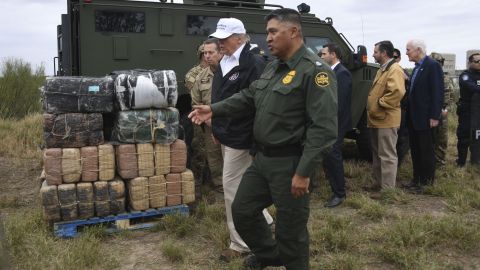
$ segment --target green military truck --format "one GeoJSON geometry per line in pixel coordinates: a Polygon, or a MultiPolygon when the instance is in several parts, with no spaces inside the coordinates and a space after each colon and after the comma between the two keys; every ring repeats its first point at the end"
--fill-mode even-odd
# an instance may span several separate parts
{"type": "MultiPolygon", "coordinates": [[[[59,76],[102,76],[116,70],[139,69],[170,69],[176,72],[179,85],[179,106],[187,107],[189,102],[180,102],[189,98],[182,81],[186,73],[196,62],[196,48],[215,30],[218,19],[222,17],[234,17],[243,21],[252,43],[256,44],[268,55],[266,40],[264,17],[273,9],[283,7],[278,5],[265,4],[264,0],[237,1],[227,0],[184,0],[184,3],[175,3],[164,0],[157,2],[122,0],[67,0],[68,13],[61,16],[61,25],[57,25],[57,34],[58,56],[54,58],[55,74],[59,76]]],[[[352,107],[352,131],[348,133],[349,138],[357,140],[357,144],[361,157],[370,158],[370,153],[365,108],[368,93],[377,69],[376,65],[366,63],[367,53],[364,46],[359,46],[355,49],[342,34],[336,31],[331,18],[321,19],[310,13],[308,5],[303,4],[298,7],[302,15],[302,24],[306,45],[316,53],[328,42],[334,42],[340,45],[344,55],[343,64],[352,72],[353,80],[352,107]]],[[[186,112],[190,108],[178,108],[182,112],[186,112]]]]}

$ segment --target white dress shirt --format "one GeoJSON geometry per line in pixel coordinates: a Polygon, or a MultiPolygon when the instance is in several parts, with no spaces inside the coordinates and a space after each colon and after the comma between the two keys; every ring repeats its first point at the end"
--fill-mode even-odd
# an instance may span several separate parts
{"type": "Polygon", "coordinates": [[[229,72],[235,67],[239,65],[239,61],[240,55],[242,51],[245,46],[245,43],[244,42],[231,56],[225,55],[224,55],[220,63],[220,64],[222,71],[222,75],[224,76],[229,72]]]}

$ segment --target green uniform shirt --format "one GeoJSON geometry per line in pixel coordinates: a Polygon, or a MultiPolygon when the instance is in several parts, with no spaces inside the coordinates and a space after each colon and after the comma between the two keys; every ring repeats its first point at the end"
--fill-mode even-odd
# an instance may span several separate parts
{"type": "Polygon", "coordinates": [[[308,176],[319,163],[323,155],[330,151],[330,147],[335,141],[337,137],[337,85],[335,76],[332,70],[316,55],[302,46],[288,61],[284,62],[277,59],[269,63],[265,68],[260,78],[252,83],[249,88],[243,90],[224,101],[211,105],[213,116],[225,116],[234,117],[248,111],[255,110],[254,131],[254,137],[256,142],[266,147],[278,147],[295,144],[302,144],[304,148],[302,156],[296,171],[297,175],[308,176]]]}

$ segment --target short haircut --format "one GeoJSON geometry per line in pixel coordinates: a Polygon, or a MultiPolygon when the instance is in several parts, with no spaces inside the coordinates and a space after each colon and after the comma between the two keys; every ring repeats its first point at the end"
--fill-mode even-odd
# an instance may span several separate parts
{"type": "Polygon", "coordinates": [[[215,38],[209,38],[203,42],[204,45],[209,44],[215,44],[216,46],[216,50],[219,51],[220,51],[220,48],[219,39],[215,38]]]}
{"type": "Polygon", "coordinates": [[[294,24],[298,26],[301,34],[301,17],[300,13],[293,9],[285,8],[281,8],[283,9],[278,9],[274,10],[269,14],[265,17],[265,21],[267,22],[271,20],[271,19],[275,19],[281,22],[286,22],[294,24]]]}
{"type": "Polygon", "coordinates": [[[468,59],[470,63],[473,62],[475,56],[480,55],[480,53],[472,53],[474,54],[470,55],[468,59]]]}
{"type": "Polygon", "coordinates": [[[408,42],[415,48],[417,48],[425,55],[426,53],[426,45],[424,41],[419,39],[413,39],[408,42]]]}
{"type": "Polygon", "coordinates": [[[393,52],[395,53],[400,57],[401,57],[401,53],[399,49],[395,48],[394,48],[393,52]]]}
{"type": "Polygon", "coordinates": [[[381,52],[386,52],[387,56],[390,58],[394,57],[393,56],[394,47],[391,41],[385,40],[386,41],[381,41],[375,44],[375,46],[379,46],[378,47],[381,52]]]}
{"type": "Polygon", "coordinates": [[[340,48],[337,44],[333,43],[328,43],[324,45],[323,48],[328,48],[328,50],[330,53],[334,52],[336,56],[340,61],[342,58],[342,53],[340,48]]]}

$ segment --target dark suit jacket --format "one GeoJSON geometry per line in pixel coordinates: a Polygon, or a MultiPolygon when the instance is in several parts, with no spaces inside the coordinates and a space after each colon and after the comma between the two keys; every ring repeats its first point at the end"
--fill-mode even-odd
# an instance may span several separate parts
{"type": "MultiPolygon", "coordinates": [[[[428,56],[426,56],[422,64],[417,67],[418,71],[415,79],[409,90],[407,105],[407,114],[413,125],[414,130],[426,130],[430,129],[430,119],[440,119],[444,96],[444,84],[442,68],[439,63],[428,56]]],[[[413,80],[411,76],[409,80],[413,80]]],[[[412,73],[413,76],[415,69],[412,73]]]]}
{"type": "Polygon", "coordinates": [[[340,62],[334,69],[337,79],[337,83],[338,91],[337,89],[338,107],[338,135],[344,137],[345,133],[352,129],[351,110],[352,81],[352,77],[350,71],[345,68],[340,62]]]}

